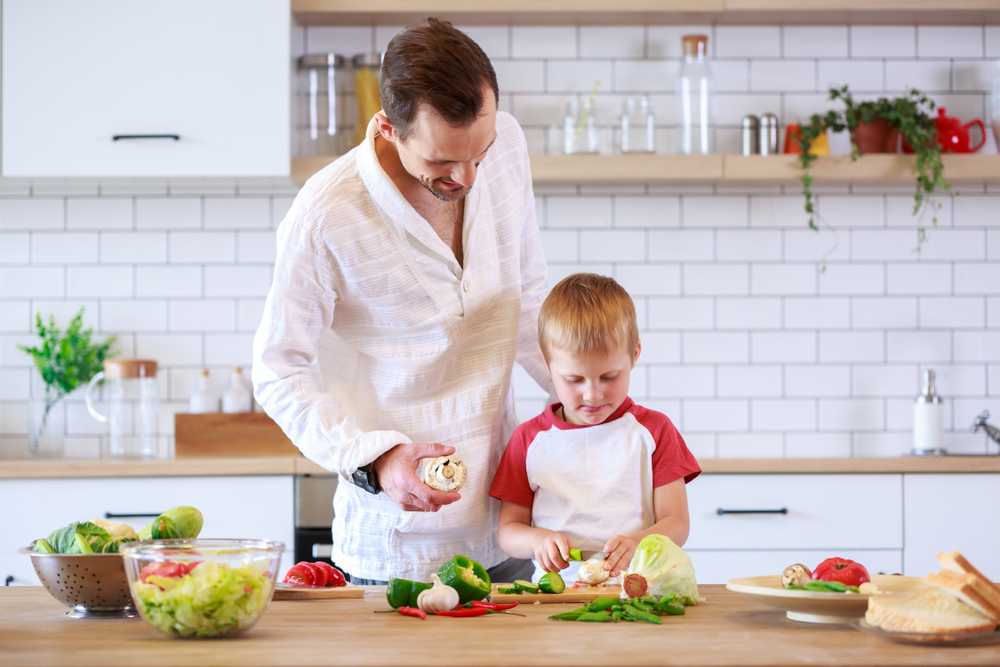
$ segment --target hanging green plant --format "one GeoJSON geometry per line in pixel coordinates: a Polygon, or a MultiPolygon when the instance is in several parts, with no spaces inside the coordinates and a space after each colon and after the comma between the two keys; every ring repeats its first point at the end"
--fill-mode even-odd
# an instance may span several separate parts
{"type": "MultiPolygon", "coordinates": [[[[844,110],[831,110],[822,115],[813,113],[808,124],[802,126],[798,152],[800,165],[803,171],[802,182],[809,228],[817,230],[812,189],[813,180],[808,169],[817,156],[808,154],[812,143],[824,132],[842,132],[847,129],[851,135],[851,160],[856,161],[860,154],[874,150],[859,150],[859,127],[865,129],[881,122],[886,123],[893,132],[889,139],[892,148],[887,152],[894,152],[896,131],[916,154],[916,186],[913,215],[917,216],[925,206],[936,209],[929,197],[937,190],[947,190],[951,186],[943,178],[943,166],[935,123],[930,115],[935,107],[934,102],[918,90],[912,89],[903,97],[883,98],[873,101],[855,102],[847,85],[840,88],[830,88],[829,100],[843,102],[844,110]]],[[[919,226],[919,242],[923,241],[926,235],[925,227],[919,226]]],[[[936,227],[936,216],[931,219],[936,227]]]]}

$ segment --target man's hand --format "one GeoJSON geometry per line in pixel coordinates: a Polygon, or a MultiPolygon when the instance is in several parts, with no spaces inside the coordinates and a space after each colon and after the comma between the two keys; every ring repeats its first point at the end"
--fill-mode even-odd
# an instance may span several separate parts
{"type": "Polygon", "coordinates": [[[545,531],[534,544],[534,557],[536,561],[545,571],[550,572],[564,569],[569,566],[567,560],[571,547],[570,542],[564,534],[553,531],[545,531]]]}
{"type": "Polygon", "coordinates": [[[437,512],[441,506],[453,503],[460,499],[461,495],[455,492],[440,492],[428,486],[416,476],[415,471],[420,461],[425,458],[435,458],[441,456],[448,456],[456,452],[453,447],[432,443],[410,443],[397,445],[377,458],[374,463],[374,468],[383,492],[405,511],[424,511],[437,512]]]}
{"type": "Polygon", "coordinates": [[[610,571],[610,577],[616,577],[623,570],[627,568],[636,550],[636,543],[632,538],[620,535],[616,535],[607,542],[603,550],[609,554],[606,560],[605,569],[610,571]]]}

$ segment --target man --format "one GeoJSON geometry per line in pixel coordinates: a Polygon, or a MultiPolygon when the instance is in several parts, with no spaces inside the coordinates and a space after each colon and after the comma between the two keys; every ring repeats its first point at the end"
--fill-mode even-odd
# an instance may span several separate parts
{"type": "MultiPolygon", "coordinates": [[[[308,458],[341,476],[334,502],[333,559],[358,583],[381,583],[392,577],[428,581],[441,564],[460,553],[494,569],[506,560],[497,543],[498,503],[486,494],[515,423],[510,378],[515,359],[551,394],[551,386],[537,344],[537,314],[544,297],[545,267],[535,215],[526,142],[514,118],[497,110],[498,88],[493,68],[480,47],[447,22],[429,19],[426,25],[405,29],[391,41],[383,59],[380,88],[383,109],[369,123],[365,142],[307,181],[279,228],[274,280],[254,343],[253,378],[257,400],[308,458]],[[435,491],[418,479],[422,459],[453,454],[467,465],[468,475],[460,494],[435,491]],[[316,365],[321,381],[309,371],[316,365]]],[[[512,561],[490,573],[497,580],[509,581],[531,573],[530,561],[512,561]]]]}

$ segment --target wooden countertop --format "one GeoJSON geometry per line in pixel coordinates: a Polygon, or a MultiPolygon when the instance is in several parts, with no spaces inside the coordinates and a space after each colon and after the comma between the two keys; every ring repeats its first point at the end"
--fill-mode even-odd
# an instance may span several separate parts
{"type": "Polygon", "coordinates": [[[759,605],[715,584],[699,587],[705,601],[681,617],[665,617],[661,626],[636,622],[603,625],[547,621],[546,616],[570,609],[572,605],[525,605],[517,608],[525,617],[498,615],[464,619],[430,618],[426,621],[373,611],[388,609],[382,588],[372,588],[365,600],[274,601],[256,626],[242,636],[224,641],[167,639],[138,619],[72,619],[65,616],[66,609],[40,587],[0,588],[0,664],[9,667],[104,667],[117,664],[136,664],[144,667],[221,665],[302,667],[328,665],[433,667],[492,665],[571,667],[630,665],[726,666],[731,665],[850,665],[859,667],[881,665],[996,665],[1000,659],[999,646],[948,648],[894,644],[845,626],[813,625],[786,620],[783,612],[759,605]]]}
{"type": "MultiPolygon", "coordinates": [[[[46,460],[24,459],[0,459],[0,479],[199,476],[240,475],[298,475],[335,476],[302,456],[250,457],[229,457],[160,459],[145,461],[121,461],[94,459],[62,459],[46,460]]],[[[1000,472],[1000,456],[908,457],[892,458],[778,459],[703,459],[699,461],[706,474],[790,474],[813,473],[875,474],[880,473],[965,473],[1000,472]]]]}

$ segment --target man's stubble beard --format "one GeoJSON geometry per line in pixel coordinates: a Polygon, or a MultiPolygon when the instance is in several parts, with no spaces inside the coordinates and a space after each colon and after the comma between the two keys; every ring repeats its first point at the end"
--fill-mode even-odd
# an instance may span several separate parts
{"type": "Polygon", "coordinates": [[[427,183],[418,178],[418,180],[421,184],[426,189],[434,196],[440,200],[451,203],[454,203],[463,200],[469,193],[472,186],[464,187],[459,189],[457,194],[446,193],[435,188],[433,183],[435,182],[427,183]]]}

